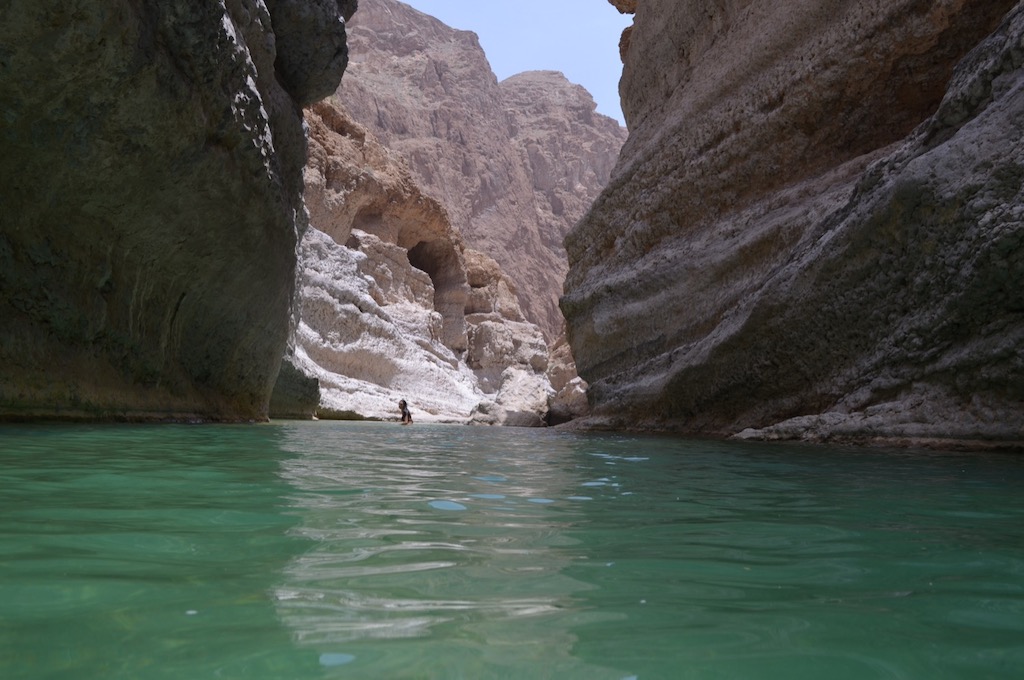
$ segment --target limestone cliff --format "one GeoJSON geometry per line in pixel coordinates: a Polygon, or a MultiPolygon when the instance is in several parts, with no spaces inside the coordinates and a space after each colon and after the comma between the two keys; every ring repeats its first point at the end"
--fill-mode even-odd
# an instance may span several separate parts
{"type": "Polygon", "coordinates": [[[333,0],[236,0],[201,2],[140,0],[93,3],[46,0],[6,1],[0,26],[0,395],[0,417],[264,419],[289,329],[298,236],[304,227],[302,189],[305,143],[300,106],[335,90],[345,66],[345,24],[338,13],[350,13],[356,3],[333,0]]]}
{"type": "Polygon", "coordinates": [[[466,249],[441,204],[424,194],[400,158],[382,146],[370,132],[354,121],[339,100],[319,103],[305,112],[310,131],[310,156],[306,171],[306,199],[312,223],[301,244],[299,319],[290,365],[319,381],[321,396],[316,411],[323,417],[396,418],[398,399],[408,400],[415,419],[511,425],[543,425],[551,389],[546,373],[548,348],[538,327],[525,321],[511,285],[493,259],[466,249]]]}
{"type": "Polygon", "coordinates": [[[558,301],[568,266],[562,242],[570,227],[580,218],[606,182],[626,134],[611,118],[596,114],[593,99],[583,88],[569,83],[560,73],[547,72],[523,74],[498,83],[474,34],[453,29],[394,0],[365,3],[352,22],[350,35],[352,62],[340,95],[357,120],[375,133],[384,145],[406,158],[417,181],[443,204],[468,245],[494,258],[513,281],[527,319],[541,326],[550,340],[559,335],[563,323],[558,301]]]}
{"type": "Polygon", "coordinates": [[[623,41],[625,66],[620,88],[631,134],[607,189],[566,241],[571,263],[563,305],[580,372],[591,384],[591,404],[607,421],[743,436],[904,440],[1024,440],[1024,311],[1019,292],[1024,284],[1024,155],[1024,5],[1008,1],[783,2],[732,0],[710,7],[695,1],[639,0],[629,38],[623,41]]]}
{"type": "Polygon", "coordinates": [[[494,259],[475,251],[467,251],[466,264],[471,291],[470,302],[466,309],[470,343],[466,360],[478,380],[485,397],[475,408],[471,418],[474,423],[533,427],[545,425],[554,390],[547,376],[549,350],[542,333],[537,326],[525,320],[514,294],[514,287],[494,259]]]}

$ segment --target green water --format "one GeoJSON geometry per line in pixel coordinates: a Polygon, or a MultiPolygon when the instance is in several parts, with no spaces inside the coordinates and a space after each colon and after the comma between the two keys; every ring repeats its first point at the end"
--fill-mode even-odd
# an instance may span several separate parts
{"type": "Polygon", "coordinates": [[[708,679],[1024,678],[1024,458],[687,441],[679,439],[425,425],[279,423],[254,426],[4,426],[0,434],[0,678],[282,678],[407,678],[708,679]]]}

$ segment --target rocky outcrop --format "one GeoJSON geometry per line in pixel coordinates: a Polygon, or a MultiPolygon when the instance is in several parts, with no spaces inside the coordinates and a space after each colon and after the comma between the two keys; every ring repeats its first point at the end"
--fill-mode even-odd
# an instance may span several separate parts
{"type": "Polygon", "coordinates": [[[413,179],[404,163],[381,145],[337,103],[324,102],[306,113],[311,130],[310,157],[305,173],[307,203],[312,224],[329,235],[339,244],[346,244],[353,228],[371,234],[406,251],[401,257],[429,275],[434,291],[434,301],[442,322],[439,332],[445,345],[457,353],[466,349],[466,335],[464,313],[468,292],[460,235],[451,227],[447,213],[437,201],[425,195],[413,179]]]}
{"type": "Polygon", "coordinates": [[[472,290],[466,318],[469,325],[469,350],[465,360],[476,376],[486,397],[474,410],[472,421],[478,424],[537,427],[546,424],[552,387],[546,373],[548,366],[548,347],[539,328],[525,320],[514,296],[514,288],[496,262],[482,253],[468,251],[466,260],[468,276],[472,290]]]}
{"type": "Polygon", "coordinates": [[[558,425],[589,416],[590,410],[587,395],[588,384],[578,376],[574,357],[564,332],[550,348],[547,374],[554,395],[549,399],[547,421],[549,425],[558,425]]]}
{"type": "Polygon", "coordinates": [[[595,113],[594,102],[584,89],[551,72],[523,74],[498,83],[474,34],[455,30],[395,0],[380,0],[363,6],[352,22],[350,35],[352,63],[340,94],[356,120],[372,131],[383,144],[406,159],[416,180],[443,204],[469,247],[493,257],[512,281],[527,319],[541,326],[549,340],[557,336],[563,324],[558,302],[568,265],[561,241],[604,186],[626,133],[614,120],[595,113]]]}
{"type": "MultiPolygon", "coordinates": [[[[575,224],[587,211],[607,182],[625,139],[625,130],[615,120],[596,113],[594,100],[582,86],[572,84],[558,71],[534,71],[511,76],[499,84],[511,145],[515,149],[532,185],[533,213],[539,239],[545,249],[557,255],[558,284],[552,292],[556,308],[546,316],[545,331],[550,340],[556,338],[565,324],[557,304],[569,266],[563,240],[575,224]]],[[[530,287],[529,296],[548,300],[552,291],[530,287]]],[[[533,275],[524,271],[523,280],[529,282],[533,275]]]]}
{"type": "Polygon", "coordinates": [[[398,399],[407,400],[416,420],[533,426],[544,424],[550,385],[545,375],[547,348],[539,328],[525,321],[509,281],[491,258],[465,248],[440,204],[423,193],[402,160],[381,145],[366,129],[354,121],[339,101],[319,103],[305,113],[310,131],[310,158],[306,171],[306,198],[313,225],[302,240],[299,318],[291,361],[306,375],[318,380],[321,392],[317,413],[322,417],[396,419],[398,399]]]}
{"type": "Polygon", "coordinates": [[[357,6],[356,0],[341,2],[335,0],[265,0],[275,28],[276,68],[279,79],[293,99],[302,106],[308,106],[334,93],[349,60],[344,22],[352,18],[357,6]]]}
{"type": "Polygon", "coordinates": [[[1024,5],[1006,2],[721,3],[711,12],[693,2],[639,1],[621,88],[630,137],[608,188],[567,240],[571,266],[563,302],[580,374],[590,382],[594,412],[607,422],[756,437],[905,441],[1024,440],[1024,310],[1016,293],[1024,282],[1024,233],[1021,220],[1024,5]]]}
{"type": "Polygon", "coordinates": [[[459,363],[458,355],[467,348],[464,308],[468,293],[461,241],[438,202],[423,195],[400,160],[387,151],[337,103],[323,102],[305,112],[310,132],[310,152],[306,172],[306,198],[312,225],[300,247],[299,325],[296,333],[294,362],[305,374],[318,378],[322,392],[318,412],[387,419],[397,414],[397,400],[405,398],[417,414],[444,420],[465,420],[480,398],[471,372],[459,363]],[[416,261],[414,253],[420,253],[424,261],[416,261]]]}
{"type": "Polygon", "coordinates": [[[301,2],[312,15],[297,25],[283,0],[267,6],[255,0],[194,3],[141,1],[86,4],[51,0],[16,0],[6,3],[0,29],[0,120],[2,208],[0,212],[0,417],[263,419],[288,335],[297,238],[305,224],[301,195],[306,143],[298,105],[336,87],[343,67],[345,23],[339,19],[337,0],[301,2]],[[328,45],[333,57],[291,70],[306,57],[293,51],[312,44],[328,45]]]}
{"type": "Polygon", "coordinates": [[[403,249],[365,232],[353,231],[348,245],[339,244],[324,233],[311,227],[303,239],[300,257],[303,273],[300,294],[300,322],[296,333],[294,361],[302,372],[319,380],[320,390],[319,416],[328,417],[397,418],[397,400],[407,399],[417,420],[465,421],[480,399],[472,372],[439,339],[442,321],[433,308],[433,291],[428,274],[410,265],[403,249]]]}
{"type": "Polygon", "coordinates": [[[293,354],[283,361],[272,392],[269,406],[271,417],[281,419],[311,420],[316,417],[320,404],[320,391],[319,380],[308,376],[296,366],[293,354]]]}

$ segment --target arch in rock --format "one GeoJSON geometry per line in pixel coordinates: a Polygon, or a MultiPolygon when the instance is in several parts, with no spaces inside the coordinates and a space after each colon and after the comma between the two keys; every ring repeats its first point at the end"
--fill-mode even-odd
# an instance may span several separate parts
{"type": "Polygon", "coordinates": [[[414,267],[427,273],[434,286],[434,308],[443,318],[443,332],[442,343],[454,351],[462,352],[469,348],[465,320],[465,309],[468,297],[468,286],[465,269],[458,250],[452,241],[438,240],[421,241],[407,250],[409,262],[414,267]]]}

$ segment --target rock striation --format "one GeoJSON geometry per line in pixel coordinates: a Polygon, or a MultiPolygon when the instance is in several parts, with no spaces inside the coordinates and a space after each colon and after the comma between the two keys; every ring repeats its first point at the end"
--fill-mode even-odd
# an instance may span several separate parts
{"type": "Polygon", "coordinates": [[[763,438],[870,441],[1024,441],[1024,312],[1019,293],[1024,282],[1024,155],[1024,2],[724,2],[708,10],[703,3],[640,0],[625,53],[621,90],[630,136],[607,189],[567,239],[571,267],[562,304],[580,374],[590,382],[593,411],[604,422],[763,438]]]}
{"type": "Polygon", "coordinates": [[[321,417],[395,419],[398,399],[406,399],[416,420],[531,426],[543,425],[552,388],[546,374],[548,348],[538,327],[526,321],[510,282],[493,259],[466,248],[440,203],[426,195],[398,156],[383,147],[366,128],[354,121],[340,101],[332,98],[305,111],[310,133],[310,156],[306,171],[306,198],[312,225],[301,242],[299,316],[292,352],[286,364],[319,382],[320,396],[315,411],[321,417]]]}
{"type": "Polygon", "coordinates": [[[350,33],[351,64],[340,94],[355,119],[374,133],[384,145],[406,159],[417,182],[443,204],[469,247],[493,257],[512,281],[527,320],[540,325],[549,341],[558,336],[564,324],[558,303],[568,266],[562,240],[605,185],[626,134],[616,121],[596,113],[591,95],[556,72],[523,73],[498,83],[474,33],[456,30],[395,0],[381,0],[363,5],[352,21],[350,33]]]}
{"type": "Polygon", "coordinates": [[[50,0],[15,0],[5,3],[0,30],[0,204],[0,417],[263,419],[288,336],[298,237],[305,224],[301,193],[306,141],[299,106],[336,87],[344,67],[345,29],[337,0],[312,0],[301,4],[311,13],[298,25],[290,3],[234,0],[223,2],[116,1],[96,4],[50,0]],[[293,52],[304,44],[330,45],[331,56],[293,74],[287,65],[306,60],[293,52]]]}

